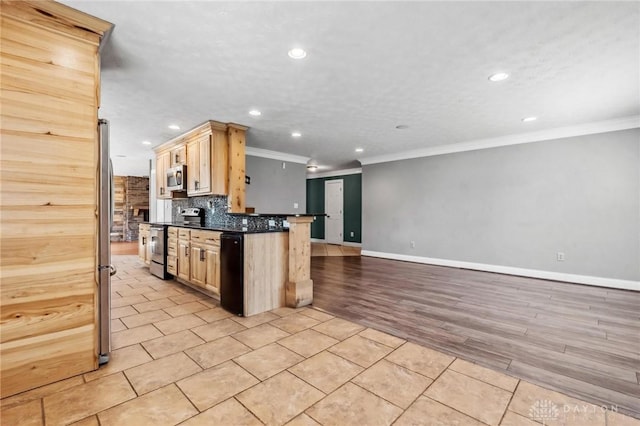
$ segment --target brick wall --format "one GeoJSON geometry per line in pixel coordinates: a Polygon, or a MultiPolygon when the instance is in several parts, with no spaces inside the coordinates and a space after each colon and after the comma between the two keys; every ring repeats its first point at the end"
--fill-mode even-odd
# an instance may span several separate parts
{"type": "Polygon", "coordinates": [[[112,228],[111,241],[136,241],[138,238],[138,226],[141,222],[148,221],[149,203],[149,177],[123,176],[114,176],[114,224],[112,228]]]}

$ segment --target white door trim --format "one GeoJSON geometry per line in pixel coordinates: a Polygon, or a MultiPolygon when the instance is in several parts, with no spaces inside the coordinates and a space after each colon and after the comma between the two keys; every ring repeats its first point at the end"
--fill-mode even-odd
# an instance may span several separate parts
{"type": "Polygon", "coordinates": [[[329,216],[325,217],[325,241],[330,244],[342,244],[344,239],[343,231],[344,227],[344,179],[331,179],[324,182],[325,189],[324,210],[327,215],[328,213],[328,185],[339,183],[342,195],[342,208],[339,217],[340,222],[342,226],[340,231],[341,235],[340,240],[336,242],[330,241],[329,234],[329,216]]]}

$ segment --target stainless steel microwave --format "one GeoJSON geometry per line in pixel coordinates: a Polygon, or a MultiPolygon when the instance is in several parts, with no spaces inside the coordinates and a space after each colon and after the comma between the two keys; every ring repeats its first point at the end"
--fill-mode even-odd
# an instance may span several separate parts
{"type": "Polygon", "coordinates": [[[185,191],[187,188],[187,184],[186,165],[178,165],[167,170],[166,175],[166,185],[167,191],[185,191]]]}

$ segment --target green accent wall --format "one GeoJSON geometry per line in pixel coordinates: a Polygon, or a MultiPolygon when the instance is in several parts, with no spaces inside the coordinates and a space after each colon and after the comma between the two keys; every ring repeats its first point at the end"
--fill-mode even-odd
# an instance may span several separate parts
{"type": "MultiPolygon", "coordinates": [[[[343,205],[343,217],[344,221],[343,238],[345,242],[361,243],[362,221],[362,174],[352,174],[348,175],[307,179],[306,205],[308,214],[319,213],[325,213],[325,181],[330,180],[343,179],[343,192],[344,196],[343,205]],[[353,231],[354,236],[350,237],[353,231]]],[[[311,226],[311,238],[325,239],[325,218],[319,215],[311,226]]]]}

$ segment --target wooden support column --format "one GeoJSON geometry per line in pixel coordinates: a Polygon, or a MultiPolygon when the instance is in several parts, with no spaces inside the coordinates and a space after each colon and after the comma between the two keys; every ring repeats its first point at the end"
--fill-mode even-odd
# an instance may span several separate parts
{"type": "Polygon", "coordinates": [[[246,127],[234,124],[228,124],[227,136],[228,138],[228,159],[229,163],[228,176],[228,197],[229,213],[245,213],[245,137],[246,127]]]}
{"type": "Polygon", "coordinates": [[[304,217],[288,216],[287,220],[289,224],[289,273],[286,288],[286,306],[295,308],[311,304],[313,300],[313,282],[310,276],[310,259],[311,255],[310,236],[310,225],[313,220],[312,216],[304,217]]]}

